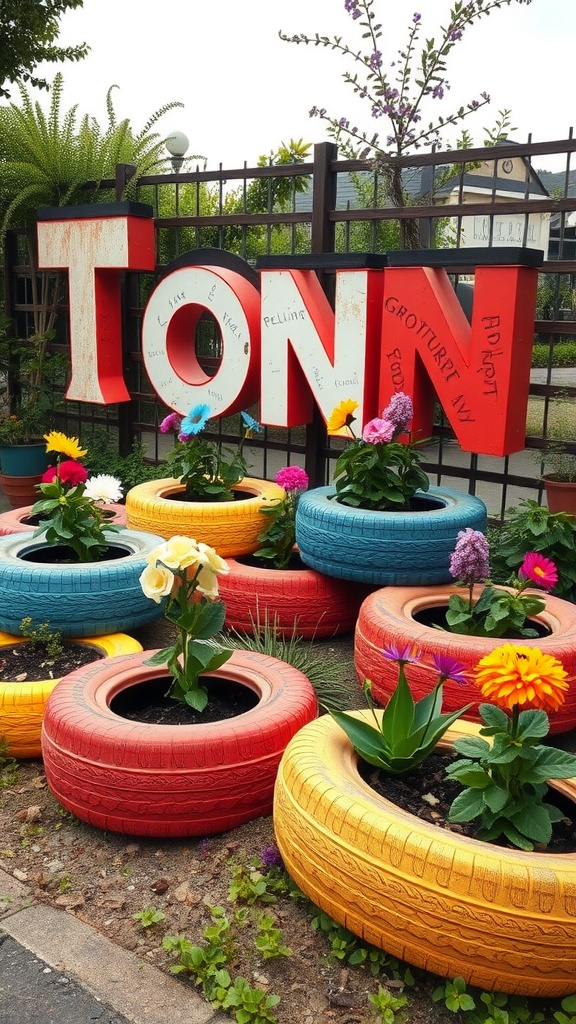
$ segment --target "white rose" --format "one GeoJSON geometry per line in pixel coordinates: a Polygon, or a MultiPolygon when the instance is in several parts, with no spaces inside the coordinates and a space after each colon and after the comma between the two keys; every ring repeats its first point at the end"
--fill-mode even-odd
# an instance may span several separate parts
{"type": "Polygon", "coordinates": [[[156,567],[148,565],[143,571],[139,579],[144,595],[157,603],[161,602],[163,598],[167,596],[171,593],[175,578],[174,574],[168,569],[162,566],[156,567]]]}

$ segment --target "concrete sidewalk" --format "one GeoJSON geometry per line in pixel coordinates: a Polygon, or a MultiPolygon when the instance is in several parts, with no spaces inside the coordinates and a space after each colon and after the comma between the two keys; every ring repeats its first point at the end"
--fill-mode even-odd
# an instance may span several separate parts
{"type": "Polygon", "coordinates": [[[228,1016],[216,1011],[188,984],[178,981],[112,943],[98,931],[67,912],[34,902],[28,888],[0,868],[0,1024],[90,1024],[93,1020],[103,1024],[231,1024],[228,1016]]]}

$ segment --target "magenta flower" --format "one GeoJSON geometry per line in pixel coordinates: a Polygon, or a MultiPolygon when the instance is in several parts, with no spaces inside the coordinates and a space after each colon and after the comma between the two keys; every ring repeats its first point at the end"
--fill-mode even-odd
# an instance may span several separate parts
{"type": "Polygon", "coordinates": [[[177,413],[173,412],[164,418],[159,427],[160,431],[165,434],[170,432],[172,430],[176,431],[179,430],[180,424],[180,418],[177,413]]]}
{"type": "Polygon", "coordinates": [[[420,655],[420,651],[415,648],[413,644],[408,644],[404,648],[396,644],[392,644],[387,647],[383,648],[382,652],[384,659],[396,661],[403,665],[409,663],[418,663],[420,655]]]}
{"type": "Polygon", "coordinates": [[[489,551],[487,539],[481,532],[468,528],[458,533],[456,546],[450,557],[450,573],[454,579],[469,586],[475,583],[484,583],[489,576],[489,551]]]}
{"type": "Polygon", "coordinates": [[[374,418],[365,425],[362,434],[362,438],[366,443],[375,444],[382,444],[392,441],[396,429],[395,424],[383,418],[374,418]]]}
{"type": "Polygon", "coordinates": [[[301,467],[295,466],[289,466],[282,469],[276,474],[275,481],[278,485],[282,487],[288,492],[295,492],[300,493],[306,490],[309,484],[309,478],[307,473],[301,467]]]}
{"type": "Polygon", "coordinates": [[[450,656],[439,653],[433,653],[432,658],[434,666],[440,677],[440,682],[450,679],[460,685],[465,685],[467,682],[467,674],[464,666],[458,661],[450,656]]]}
{"type": "Polygon", "coordinates": [[[537,552],[530,552],[525,555],[522,565],[519,570],[519,578],[522,580],[530,580],[544,590],[552,590],[558,581],[558,573],[555,564],[549,559],[537,552]]]}
{"type": "Polygon", "coordinates": [[[42,483],[48,483],[53,482],[58,477],[61,482],[70,486],[74,486],[85,482],[88,476],[87,470],[81,463],[75,460],[63,460],[58,466],[50,467],[46,470],[42,477],[42,483]]]}
{"type": "Polygon", "coordinates": [[[413,404],[411,398],[403,392],[396,392],[391,398],[388,407],[382,411],[382,418],[394,424],[397,433],[406,432],[413,417],[413,404]]]}

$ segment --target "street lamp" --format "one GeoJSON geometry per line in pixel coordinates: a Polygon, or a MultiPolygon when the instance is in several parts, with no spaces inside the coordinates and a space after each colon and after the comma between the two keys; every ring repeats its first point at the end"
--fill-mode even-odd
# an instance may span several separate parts
{"type": "Polygon", "coordinates": [[[183,132],[175,131],[166,139],[166,147],[171,157],[171,163],[174,173],[179,173],[183,163],[185,155],[189,146],[189,139],[183,132]]]}

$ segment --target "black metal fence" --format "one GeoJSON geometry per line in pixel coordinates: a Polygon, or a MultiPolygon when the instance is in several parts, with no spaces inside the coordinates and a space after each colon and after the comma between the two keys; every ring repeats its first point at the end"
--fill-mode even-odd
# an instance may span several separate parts
{"type": "MultiPolygon", "coordinates": [[[[133,198],[152,205],[155,219],[157,272],[177,256],[192,249],[215,247],[234,252],[256,266],[258,259],[272,255],[380,252],[403,248],[406,225],[418,233],[422,248],[466,248],[471,219],[483,245],[536,245],[544,237],[545,258],[539,277],[534,366],[531,380],[525,451],[506,458],[463,454],[439,409],[433,438],[426,452],[431,480],[482,496],[495,518],[522,497],[542,497],[540,456],[551,440],[576,457],[576,173],[569,168],[576,144],[571,132],[567,140],[535,144],[502,143],[494,147],[423,154],[390,162],[401,166],[407,202],[401,209],[388,205],[384,171],[375,173],[367,162],[338,160],[336,147],[331,142],[315,146],[312,161],[291,165],[211,171],[199,169],[133,180],[130,166],[119,165],[115,179],[99,183],[102,200],[133,198]],[[552,160],[561,169],[547,174],[535,170],[552,160]]],[[[133,438],[142,439],[153,462],[162,458],[166,441],[157,428],[166,412],[147,380],[140,348],[141,320],[154,275],[128,272],[124,278],[124,367],[131,401],[107,408],[59,401],[62,428],[81,434],[98,425],[118,437],[121,452],[128,452],[133,438]]],[[[339,446],[328,439],[320,416],[309,425],[296,429],[269,428],[251,443],[252,473],[270,478],[283,464],[304,464],[315,486],[327,481],[339,446]]],[[[30,336],[32,320],[30,270],[20,230],[9,231],[5,251],[5,304],[19,337],[30,336]]],[[[209,373],[222,356],[218,325],[206,314],[197,331],[195,351],[209,373]]],[[[68,322],[64,287],[54,348],[67,352],[68,322]]],[[[240,428],[238,416],[216,423],[216,436],[224,443],[236,442],[240,428]]],[[[469,270],[455,258],[448,271],[456,288],[469,270]]],[[[323,268],[318,275],[329,299],[333,292],[333,272],[323,268]]]]}

